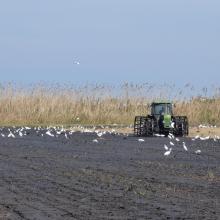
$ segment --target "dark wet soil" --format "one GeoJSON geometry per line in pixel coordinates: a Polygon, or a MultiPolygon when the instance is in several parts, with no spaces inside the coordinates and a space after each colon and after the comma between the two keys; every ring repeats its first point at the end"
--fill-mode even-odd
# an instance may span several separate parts
{"type": "Polygon", "coordinates": [[[73,133],[67,140],[64,135],[57,137],[41,136],[31,129],[26,137],[7,138],[0,137],[0,219],[51,219],[55,220],[66,219],[147,219],[220,219],[220,142],[211,140],[205,141],[192,141],[186,138],[175,144],[169,157],[164,156],[164,144],[169,145],[169,138],[145,138],[145,142],[138,142],[138,138],[119,135],[105,135],[99,139],[94,133],[73,133]],[[181,141],[185,141],[190,151],[184,151],[181,141]],[[199,149],[203,152],[199,156],[194,151],[199,149]],[[95,138],[100,142],[92,143],[95,138]]]}

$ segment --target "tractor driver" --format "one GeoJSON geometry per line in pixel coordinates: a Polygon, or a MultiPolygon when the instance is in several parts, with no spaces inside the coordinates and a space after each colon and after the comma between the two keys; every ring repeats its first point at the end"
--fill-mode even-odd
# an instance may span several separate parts
{"type": "Polygon", "coordinates": [[[163,128],[163,123],[165,111],[165,109],[163,105],[161,109],[159,112],[160,115],[159,118],[158,122],[160,130],[164,129],[163,128]]]}
{"type": "Polygon", "coordinates": [[[163,105],[161,109],[159,112],[160,115],[164,115],[165,111],[165,109],[163,105]]]}

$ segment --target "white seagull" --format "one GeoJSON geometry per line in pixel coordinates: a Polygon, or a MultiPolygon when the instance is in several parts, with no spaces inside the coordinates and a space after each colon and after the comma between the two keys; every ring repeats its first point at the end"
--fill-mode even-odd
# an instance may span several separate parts
{"type": "Polygon", "coordinates": [[[21,131],[19,131],[19,136],[22,137],[23,135],[21,131]]]}
{"type": "Polygon", "coordinates": [[[48,131],[45,133],[49,136],[54,137],[54,135],[49,131],[48,131]]]}
{"type": "Polygon", "coordinates": [[[170,141],[170,145],[173,146],[174,146],[174,143],[170,141]]]}
{"type": "Polygon", "coordinates": [[[94,138],[93,143],[98,143],[98,141],[99,140],[95,139],[94,138]]]}
{"type": "Polygon", "coordinates": [[[80,65],[80,62],[78,61],[73,61],[73,64],[78,65],[80,65]]]}
{"type": "Polygon", "coordinates": [[[164,147],[167,152],[169,149],[165,143],[164,146],[164,147]]]}
{"type": "Polygon", "coordinates": [[[174,139],[174,135],[171,133],[170,132],[168,136],[169,138],[170,139],[174,139]]]}
{"type": "Polygon", "coordinates": [[[188,149],[185,144],[185,142],[183,142],[183,147],[185,151],[188,151],[188,149]]]}
{"type": "Polygon", "coordinates": [[[200,154],[201,152],[201,150],[196,150],[195,152],[196,154],[200,154]]]}
{"type": "Polygon", "coordinates": [[[167,136],[169,137],[167,138],[172,139],[172,136],[170,135],[167,136]]]}
{"type": "Polygon", "coordinates": [[[65,133],[65,138],[68,139],[67,133],[65,133]]]}
{"type": "Polygon", "coordinates": [[[164,156],[169,156],[172,150],[172,148],[169,149],[169,150],[164,153],[164,156]]]}
{"type": "Polygon", "coordinates": [[[100,133],[97,133],[97,136],[100,137],[103,135],[101,131],[100,133]]]}
{"type": "Polygon", "coordinates": [[[198,134],[197,137],[196,135],[194,139],[199,139],[200,137],[198,134]]]}
{"type": "Polygon", "coordinates": [[[146,140],[142,139],[138,139],[139,142],[144,142],[146,140]]]}
{"type": "Polygon", "coordinates": [[[154,136],[161,137],[165,137],[165,135],[161,134],[154,134],[154,136]]]}
{"type": "Polygon", "coordinates": [[[7,136],[10,137],[15,138],[15,135],[10,131],[9,135],[7,136]]]}
{"type": "Polygon", "coordinates": [[[200,137],[200,140],[204,140],[202,141],[207,140],[211,138],[208,136],[206,137],[200,137]]]}

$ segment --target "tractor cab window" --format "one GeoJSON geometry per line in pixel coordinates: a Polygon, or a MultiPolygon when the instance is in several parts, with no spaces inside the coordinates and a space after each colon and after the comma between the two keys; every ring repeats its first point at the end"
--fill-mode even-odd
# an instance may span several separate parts
{"type": "Polygon", "coordinates": [[[167,107],[167,114],[172,115],[173,114],[172,111],[172,104],[168,104],[167,107]]]}
{"type": "Polygon", "coordinates": [[[168,114],[172,114],[172,108],[171,104],[154,104],[152,107],[152,114],[159,115],[168,114]]]}

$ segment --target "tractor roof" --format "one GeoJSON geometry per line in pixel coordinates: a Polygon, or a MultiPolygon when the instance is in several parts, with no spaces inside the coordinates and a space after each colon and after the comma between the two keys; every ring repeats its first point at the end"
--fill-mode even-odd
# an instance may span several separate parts
{"type": "Polygon", "coordinates": [[[152,104],[172,104],[172,102],[164,100],[160,100],[156,101],[153,101],[152,104]]]}

